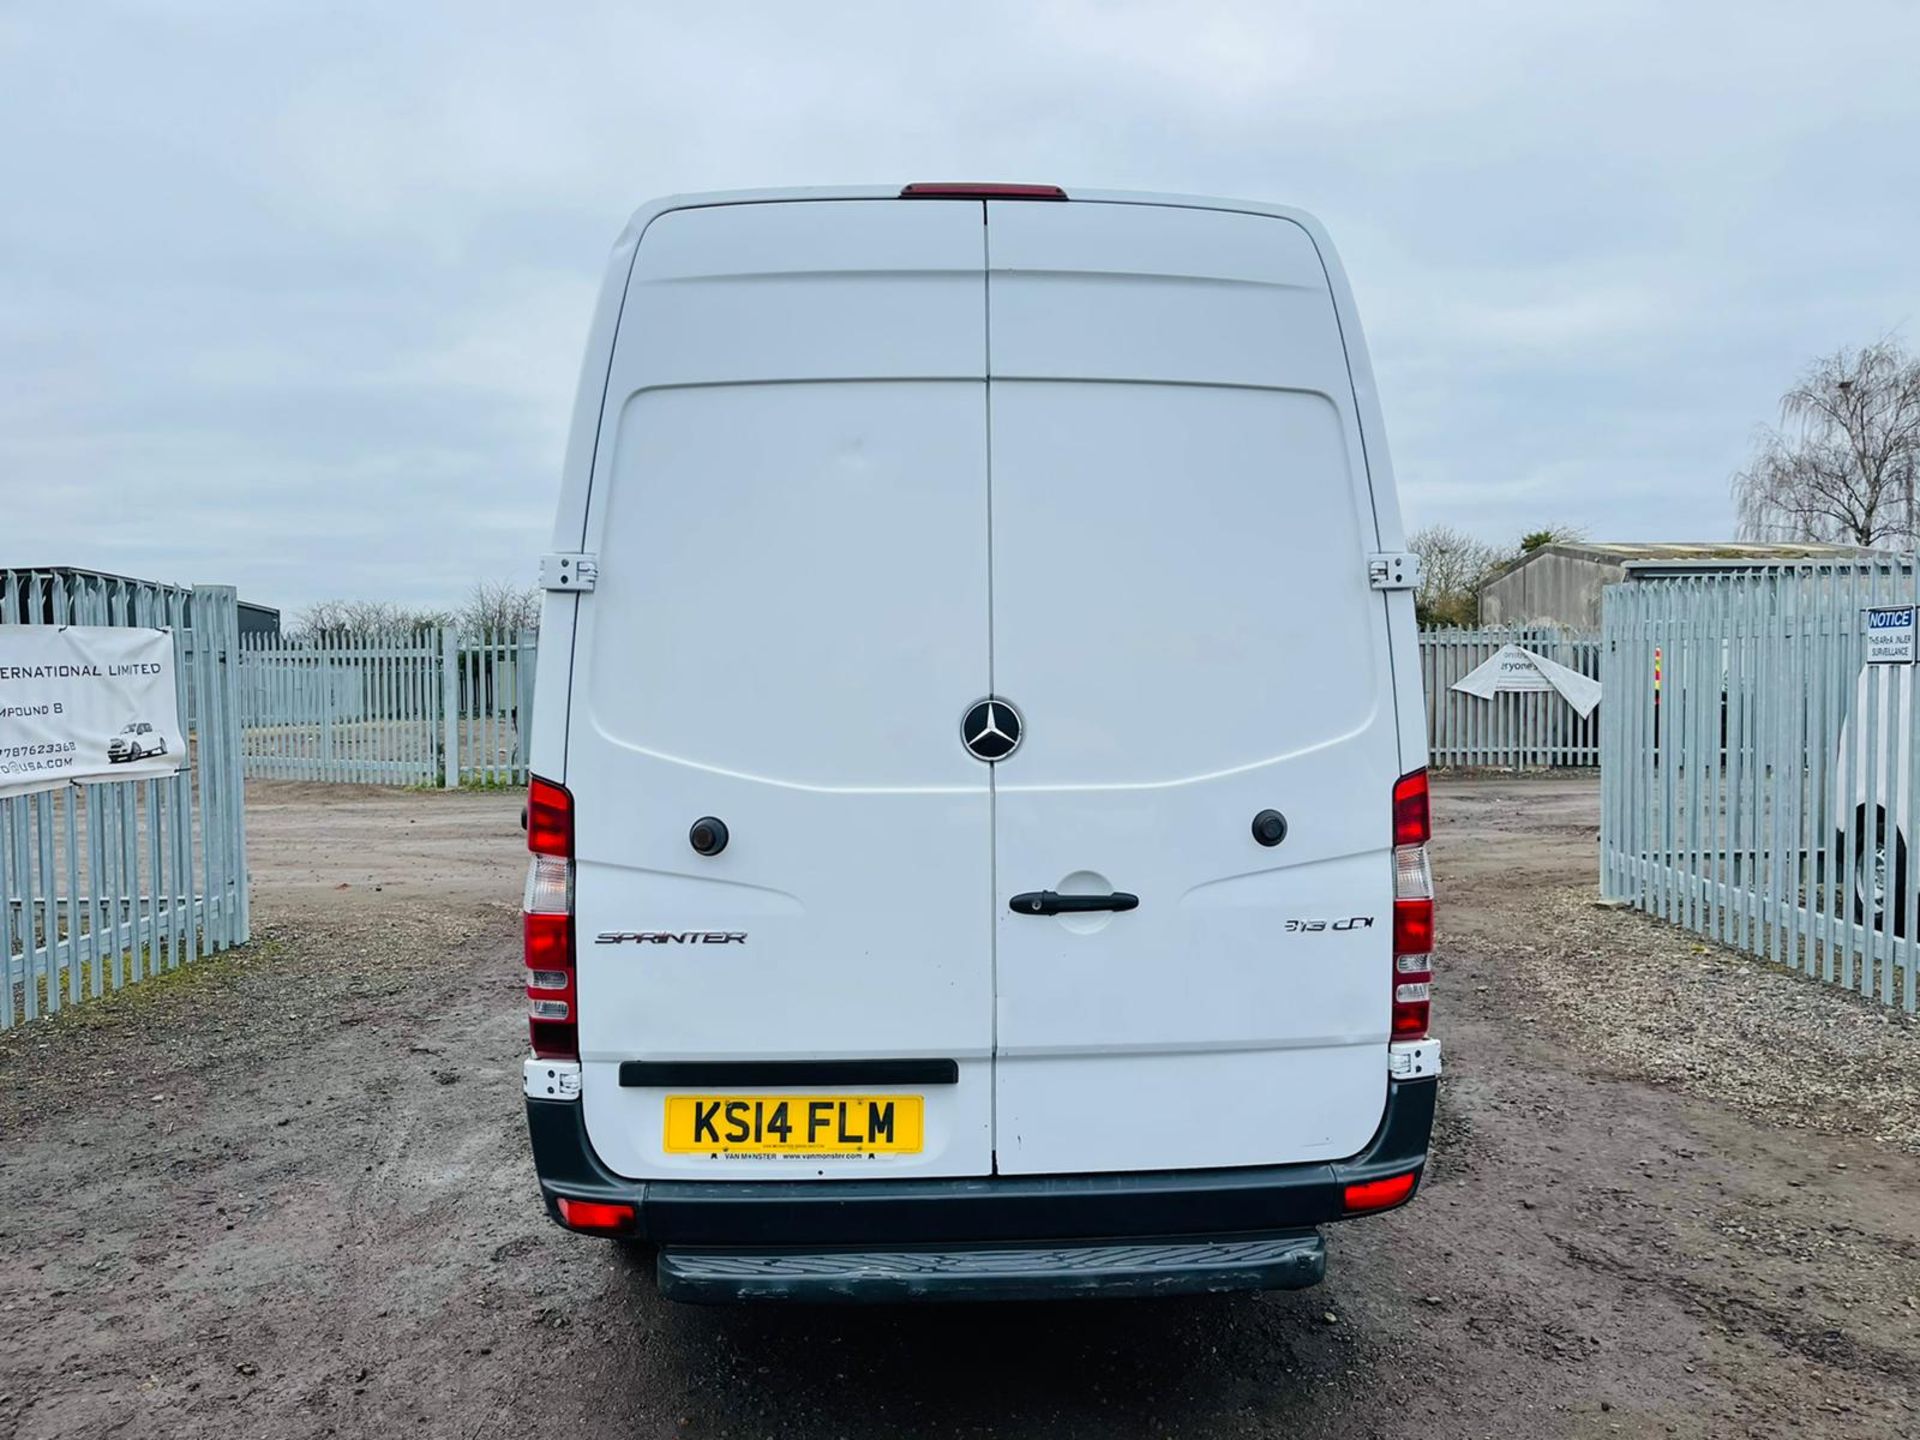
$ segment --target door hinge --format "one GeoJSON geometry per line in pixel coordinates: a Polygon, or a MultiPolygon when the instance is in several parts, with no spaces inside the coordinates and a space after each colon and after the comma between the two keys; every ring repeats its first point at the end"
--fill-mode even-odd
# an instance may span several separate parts
{"type": "Polygon", "coordinates": [[[587,592],[594,590],[597,576],[597,556],[576,551],[544,554],[541,560],[541,587],[546,591],[587,592]]]}
{"type": "Polygon", "coordinates": [[[1411,552],[1379,552],[1368,555],[1368,579],[1372,589],[1381,591],[1412,590],[1417,588],[1420,582],[1420,566],[1418,556],[1411,552]]]}

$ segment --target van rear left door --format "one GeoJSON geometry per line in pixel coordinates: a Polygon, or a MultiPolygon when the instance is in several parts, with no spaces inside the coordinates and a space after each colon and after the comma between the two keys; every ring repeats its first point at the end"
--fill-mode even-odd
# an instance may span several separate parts
{"type": "Polygon", "coordinates": [[[583,542],[600,557],[597,587],[580,600],[565,778],[576,799],[579,1027],[586,1125],[596,1153],[621,1175],[744,1178],[986,1173],[991,1167],[991,852],[989,772],[959,745],[959,716],[989,686],[983,225],[980,205],[849,200],[707,206],[664,213],[643,234],[620,318],[583,542]],[[878,1157],[827,1153],[717,1158],[716,1146],[669,1149],[663,1123],[669,1093],[921,1095],[926,1108],[919,1147],[878,1157]],[[957,1061],[957,1083],[769,1085],[765,1062],[841,1062],[899,1058],[957,1061]],[[695,1062],[736,1081],[622,1084],[627,1062],[695,1062]],[[717,856],[695,854],[688,827],[707,815],[725,821],[731,839],[717,856]]]}

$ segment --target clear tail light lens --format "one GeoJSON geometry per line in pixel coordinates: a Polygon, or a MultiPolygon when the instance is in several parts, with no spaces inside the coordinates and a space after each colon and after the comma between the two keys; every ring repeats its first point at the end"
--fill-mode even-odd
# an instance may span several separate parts
{"type": "Polygon", "coordinates": [[[531,861],[523,899],[523,910],[529,913],[568,913],[571,909],[572,862],[568,859],[549,856],[535,856],[531,861]]]}
{"type": "Polygon", "coordinates": [[[1431,899],[1433,895],[1431,869],[1427,847],[1423,844],[1395,847],[1395,900],[1431,899]]]}

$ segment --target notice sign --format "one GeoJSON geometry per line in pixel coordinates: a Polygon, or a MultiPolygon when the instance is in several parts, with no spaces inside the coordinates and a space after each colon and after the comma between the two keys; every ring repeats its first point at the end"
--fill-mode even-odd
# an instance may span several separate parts
{"type": "Polygon", "coordinates": [[[1888,664],[1911,663],[1915,662],[1915,624],[1916,606],[1908,606],[1868,608],[1866,612],[1867,664],[1888,664]]]}
{"type": "Polygon", "coordinates": [[[152,778],[177,773],[186,747],[180,726],[173,638],[167,631],[144,628],[0,624],[0,796],[17,795],[83,780],[152,778]]]}

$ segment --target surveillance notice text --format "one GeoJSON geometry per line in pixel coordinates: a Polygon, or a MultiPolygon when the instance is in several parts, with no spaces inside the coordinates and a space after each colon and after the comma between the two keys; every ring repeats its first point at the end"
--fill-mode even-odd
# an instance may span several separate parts
{"type": "Polygon", "coordinates": [[[1866,623],[1867,663],[1872,664],[1912,664],[1915,659],[1916,606],[1871,607],[1865,611],[1866,623]]]}

